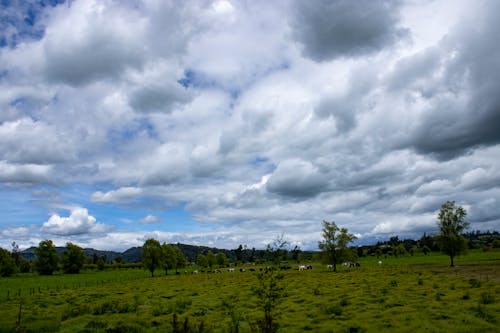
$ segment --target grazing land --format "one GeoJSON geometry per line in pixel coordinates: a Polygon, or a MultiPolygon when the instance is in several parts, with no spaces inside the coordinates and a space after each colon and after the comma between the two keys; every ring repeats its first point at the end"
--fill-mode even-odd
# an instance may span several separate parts
{"type": "MultiPolygon", "coordinates": [[[[284,277],[280,282],[285,289],[275,313],[281,332],[500,332],[500,252],[495,250],[490,252],[472,251],[469,255],[457,258],[455,268],[449,268],[449,257],[437,254],[397,258],[363,258],[359,260],[361,267],[341,267],[338,273],[329,272],[324,265],[312,262],[313,270],[297,271],[298,264],[293,264],[293,270],[283,271],[284,277]]],[[[246,272],[239,272],[239,265],[233,274],[222,268],[222,273],[208,273],[191,274],[191,269],[186,273],[165,275],[159,271],[153,279],[149,272],[140,270],[119,270],[99,272],[84,272],[77,275],[33,276],[29,275],[0,279],[0,332],[26,331],[32,332],[257,332],[257,322],[264,315],[254,291],[260,266],[246,266],[246,272]],[[248,268],[254,268],[258,272],[250,272],[248,268]]]]}

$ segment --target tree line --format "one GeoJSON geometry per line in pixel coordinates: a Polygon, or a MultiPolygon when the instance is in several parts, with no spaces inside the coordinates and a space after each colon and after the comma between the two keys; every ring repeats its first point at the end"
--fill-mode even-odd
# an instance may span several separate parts
{"type": "MultiPolygon", "coordinates": [[[[141,250],[141,265],[154,274],[155,269],[176,270],[185,267],[188,261],[204,268],[224,267],[231,263],[253,262],[262,263],[267,262],[278,263],[288,261],[314,260],[317,254],[323,262],[333,266],[333,271],[340,262],[354,261],[359,257],[369,255],[378,257],[391,255],[396,257],[406,255],[413,255],[418,251],[426,255],[432,251],[440,250],[450,257],[450,265],[453,266],[455,257],[463,253],[469,248],[500,248],[500,235],[496,232],[465,232],[469,225],[466,220],[467,212],[463,207],[456,205],[454,201],[448,201],[442,205],[437,217],[439,233],[435,235],[424,234],[419,240],[400,240],[397,236],[393,236],[387,241],[368,246],[352,247],[348,245],[357,238],[345,228],[337,226],[335,222],[323,221],[322,235],[323,239],[318,243],[319,252],[303,251],[297,246],[290,250],[283,235],[279,236],[264,250],[249,249],[242,245],[232,250],[221,250],[215,254],[210,248],[182,245],[160,244],[156,239],[147,239],[141,250]],[[186,258],[186,247],[191,258],[186,258]],[[194,251],[201,248],[203,252],[194,251]]],[[[100,269],[104,269],[105,259],[94,254],[92,259],[86,259],[82,248],[69,241],[59,257],[55,246],[51,240],[43,240],[35,250],[35,260],[31,262],[23,258],[16,243],[12,242],[12,253],[0,247],[0,276],[10,276],[18,272],[25,273],[33,271],[43,275],[50,275],[61,269],[64,273],[77,274],[89,261],[100,269]]],[[[117,257],[116,261],[121,264],[121,258],[117,257]]]]}

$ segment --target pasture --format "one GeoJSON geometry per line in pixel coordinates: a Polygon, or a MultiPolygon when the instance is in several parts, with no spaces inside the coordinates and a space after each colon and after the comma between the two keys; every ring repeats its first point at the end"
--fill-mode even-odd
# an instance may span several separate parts
{"type": "MultiPolygon", "coordinates": [[[[361,267],[351,268],[341,267],[338,273],[328,272],[325,266],[314,262],[312,270],[298,271],[298,263],[292,266],[296,269],[283,272],[284,278],[281,282],[285,290],[276,311],[281,332],[500,332],[500,251],[477,252],[456,259],[456,268],[449,268],[448,257],[440,255],[395,258],[381,258],[383,264],[379,267],[377,258],[360,259],[361,267]]],[[[256,332],[256,323],[263,315],[253,289],[257,284],[256,273],[247,271],[230,273],[224,269],[222,273],[202,274],[160,275],[151,279],[149,272],[138,270],[99,272],[87,272],[77,275],[66,275],[45,277],[27,276],[0,279],[0,332],[14,332],[17,326],[28,332],[256,332]]]]}

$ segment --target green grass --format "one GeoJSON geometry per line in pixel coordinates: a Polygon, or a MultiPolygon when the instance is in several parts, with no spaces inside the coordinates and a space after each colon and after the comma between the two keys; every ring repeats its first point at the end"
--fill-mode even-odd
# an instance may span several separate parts
{"type": "MultiPolygon", "coordinates": [[[[282,332],[500,332],[500,257],[498,252],[475,252],[458,259],[456,268],[448,267],[447,257],[439,255],[381,259],[383,263],[379,268],[377,258],[362,258],[360,268],[342,269],[337,273],[327,272],[322,265],[316,264],[312,271],[286,271],[283,283],[287,291],[277,309],[277,321],[282,332]]],[[[0,300],[0,332],[14,332],[21,303],[21,324],[30,332],[173,332],[173,318],[175,313],[181,327],[187,317],[190,327],[197,327],[190,332],[199,332],[199,327],[203,324],[203,332],[230,332],[236,325],[240,332],[249,332],[263,314],[251,289],[257,284],[256,274],[252,272],[149,277],[148,271],[125,271],[86,273],[76,276],[30,277],[0,279],[0,287],[28,281],[33,285],[38,281],[50,281],[55,284],[80,283],[78,287],[54,288],[34,294],[0,300]],[[105,283],[81,285],[83,281],[100,281],[105,283]]]]}
{"type": "MultiPolygon", "coordinates": [[[[143,279],[150,276],[149,272],[139,269],[129,269],[125,270],[119,270],[83,272],[79,274],[72,274],[48,276],[41,276],[33,274],[22,274],[18,276],[5,278],[0,278],[0,301],[4,301],[10,298],[15,298],[21,296],[29,296],[41,292],[58,291],[64,289],[72,289],[90,286],[97,286],[106,284],[112,282],[122,282],[137,279],[143,279]]],[[[163,272],[159,271],[155,273],[160,276],[163,272]]]]}

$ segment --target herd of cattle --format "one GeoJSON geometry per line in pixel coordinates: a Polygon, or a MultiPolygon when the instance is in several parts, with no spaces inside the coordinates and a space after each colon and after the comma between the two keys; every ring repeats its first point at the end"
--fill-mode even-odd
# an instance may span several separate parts
{"type": "MultiPolygon", "coordinates": [[[[227,268],[227,272],[233,273],[238,271],[242,273],[248,271],[250,272],[276,270],[293,270],[293,267],[289,265],[283,265],[276,267],[271,266],[256,268],[253,267],[249,268],[227,268]]],[[[224,271],[221,269],[216,269],[212,270],[194,270],[191,272],[192,274],[205,273],[221,273],[224,271]]],[[[340,265],[349,268],[358,267],[362,266],[357,262],[345,262],[340,265]]],[[[314,266],[310,265],[299,265],[296,269],[300,271],[312,270],[314,266]]],[[[333,270],[333,265],[328,264],[330,265],[326,265],[327,270],[333,270]]],[[[378,261],[379,266],[382,264],[381,261],[378,261]]],[[[185,273],[189,273],[186,270],[185,273]]]]}

